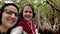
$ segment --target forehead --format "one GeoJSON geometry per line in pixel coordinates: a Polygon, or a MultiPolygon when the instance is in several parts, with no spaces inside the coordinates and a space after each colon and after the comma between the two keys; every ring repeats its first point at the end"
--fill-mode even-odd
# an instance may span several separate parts
{"type": "Polygon", "coordinates": [[[30,6],[26,6],[25,5],[24,10],[32,10],[30,6]]]}
{"type": "Polygon", "coordinates": [[[8,9],[14,11],[18,12],[17,11],[17,8],[14,6],[10,5],[8,6],[7,6],[3,9],[8,9]]]}

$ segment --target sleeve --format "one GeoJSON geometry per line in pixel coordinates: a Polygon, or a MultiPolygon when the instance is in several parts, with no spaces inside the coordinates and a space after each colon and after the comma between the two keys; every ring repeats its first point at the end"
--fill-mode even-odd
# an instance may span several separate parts
{"type": "Polygon", "coordinates": [[[23,29],[22,28],[20,25],[19,27],[13,28],[10,33],[11,34],[22,34],[23,29]]]}

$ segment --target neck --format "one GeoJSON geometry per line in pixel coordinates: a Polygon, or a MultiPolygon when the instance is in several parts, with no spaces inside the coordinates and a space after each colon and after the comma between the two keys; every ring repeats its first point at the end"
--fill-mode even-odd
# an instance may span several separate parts
{"type": "Polygon", "coordinates": [[[8,30],[8,28],[6,26],[2,25],[0,25],[0,30],[4,32],[7,32],[8,30]]]}
{"type": "Polygon", "coordinates": [[[22,19],[27,21],[30,22],[33,20],[31,18],[30,20],[22,19]]]}

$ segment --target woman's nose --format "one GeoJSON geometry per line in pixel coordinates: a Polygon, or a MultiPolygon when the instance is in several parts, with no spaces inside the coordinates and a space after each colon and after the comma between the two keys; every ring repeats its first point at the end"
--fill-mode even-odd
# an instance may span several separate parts
{"type": "Polygon", "coordinates": [[[14,13],[10,16],[13,18],[15,18],[16,17],[14,13]]]}
{"type": "Polygon", "coordinates": [[[29,15],[31,13],[26,13],[29,15]]]}

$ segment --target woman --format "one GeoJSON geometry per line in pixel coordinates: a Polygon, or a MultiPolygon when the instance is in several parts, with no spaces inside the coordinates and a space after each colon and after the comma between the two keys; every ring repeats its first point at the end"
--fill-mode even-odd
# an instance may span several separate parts
{"type": "Polygon", "coordinates": [[[6,3],[1,7],[0,14],[0,34],[7,34],[8,30],[14,26],[17,22],[18,20],[18,14],[19,14],[18,10],[19,12],[18,8],[15,4],[11,3],[6,3]]]}
{"type": "Polygon", "coordinates": [[[20,18],[22,19],[18,22],[17,27],[12,30],[11,34],[36,34],[35,29],[36,31],[36,27],[34,23],[33,19],[35,15],[34,11],[34,7],[30,4],[26,4],[26,6],[25,4],[20,13],[20,18]]]}

